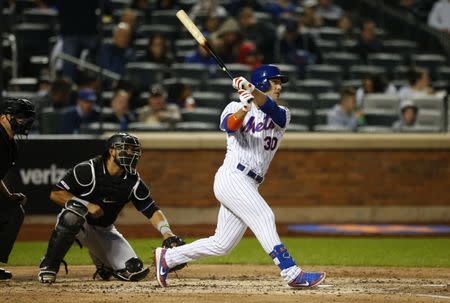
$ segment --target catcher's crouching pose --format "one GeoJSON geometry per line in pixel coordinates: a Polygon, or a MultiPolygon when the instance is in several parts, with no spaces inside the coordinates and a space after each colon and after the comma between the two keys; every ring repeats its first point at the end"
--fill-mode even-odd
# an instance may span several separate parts
{"type": "Polygon", "coordinates": [[[117,230],[113,224],[122,209],[130,200],[137,209],[150,219],[153,226],[160,231],[164,239],[163,245],[169,247],[185,244],[182,240],[173,234],[164,215],[150,195],[149,190],[136,171],[136,166],[141,154],[141,146],[138,138],[126,133],[116,133],[107,140],[106,148],[103,155],[78,164],[65,175],[54,188],[50,196],[51,200],[64,207],[58,216],[56,226],[50,238],[46,254],[40,264],[40,270],[38,276],[39,281],[43,283],[50,283],[55,282],[58,271],[65,255],[75,240],[89,249],[90,255],[97,269],[94,275],[94,279],[98,276],[104,280],[108,280],[112,277],[126,281],[138,281],[146,277],[149,270],[138,257],[128,242],[117,230]]]}

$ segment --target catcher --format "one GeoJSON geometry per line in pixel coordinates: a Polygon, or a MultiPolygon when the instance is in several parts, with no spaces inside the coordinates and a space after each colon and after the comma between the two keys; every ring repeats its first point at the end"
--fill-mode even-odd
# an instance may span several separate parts
{"type": "Polygon", "coordinates": [[[41,283],[54,283],[61,263],[65,264],[63,259],[74,241],[88,248],[91,257],[97,269],[92,278],[99,276],[102,280],[108,280],[112,277],[125,281],[139,281],[146,277],[149,270],[138,257],[128,242],[118,231],[113,224],[122,209],[130,200],[138,210],[150,219],[151,224],[161,233],[164,239],[163,246],[168,247],[183,245],[183,240],[174,235],[165,216],[150,195],[150,191],[140,177],[136,170],[136,166],[141,155],[141,146],[138,138],[127,133],[116,133],[107,140],[106,147],[103,155],[78,164],[70,170],[55,186],[50,195],[51,200],[63,207],[57,218],[57,222],[54,230],[51,235],[46,254],[41,262],[38,278],[41,283]]]}

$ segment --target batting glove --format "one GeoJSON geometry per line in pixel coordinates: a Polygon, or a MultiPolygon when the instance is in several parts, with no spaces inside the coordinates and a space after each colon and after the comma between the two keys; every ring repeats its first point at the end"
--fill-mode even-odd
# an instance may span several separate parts
{"type": "Polygon", "coordinates": [[[238,91],[240,100],[242,105],[243,105],[242,109],[247,112],[251,109],[251,104],[254,98],[252,94],[249,92],[243,89],[239,89],[238,91]]]}
{"type": "Polygon", "coordinates": [[[241,90],[241,89],[245,90],[250,93],[252,93],[254,90],[255,88],[256,87],[243,77],[238,77],[233,79],[233,87],[237,90],[241,90]]]}

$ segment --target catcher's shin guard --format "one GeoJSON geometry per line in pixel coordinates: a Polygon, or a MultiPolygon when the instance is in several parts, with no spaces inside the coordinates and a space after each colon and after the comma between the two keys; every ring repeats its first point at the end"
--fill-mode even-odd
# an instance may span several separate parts
{"type": "Polygon", "coordinates": [[[38,275],[38,278],[41,283],[51,283],[55,282],[57,273],[58,273],[60,265],[63,261],[63,259],[66,254],[75,240],[76,234],[81,230],[84,223],[87,212],[87,207],[76,201],[71,200],[66,203],[64,211],[60,215],[57,225],[51,236],[46,254],[40,264],[40,271],[38,275]]]}

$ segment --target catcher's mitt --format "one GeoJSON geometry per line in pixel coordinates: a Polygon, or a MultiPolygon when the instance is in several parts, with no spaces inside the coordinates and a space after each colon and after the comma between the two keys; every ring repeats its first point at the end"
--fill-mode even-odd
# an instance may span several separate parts
{"type": "MultiPolygon", "coordinates": [[[[172,248],[177,246],[181,246],[186,244],[183,239],[177,236],[171,236],[163,241],[162,246],[165,248],[172,248]]],[[[182,263],[170,269],[170,272],[175,271],[181,270],[182,269],[187,265],[186,263],[182,263]]]]}

